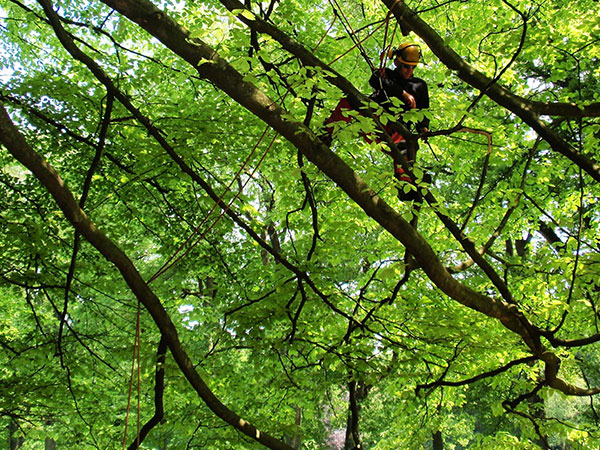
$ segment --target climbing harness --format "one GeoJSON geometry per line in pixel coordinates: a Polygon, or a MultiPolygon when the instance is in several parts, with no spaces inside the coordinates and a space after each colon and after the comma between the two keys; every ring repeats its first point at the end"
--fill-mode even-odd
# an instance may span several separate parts
{"type": "MultiPolygon", "coordinates": [[[[342,98],[338,103],[330,116],[325,122],[327,133],[331,136],[334,131],[334,123],[339,122],[350,123],[354,118],[348,112],[354,110],[347,98],[342,98]]],[[[385,132],[389,134],[393,142],[397,144],[404,141],[404,137],[398,132],[393,130],[391,126],[387,125],[382,125],[380,124],[385,131],[385,132]]],[[[380,143],[380,138],[376,136],[374,137],[371,135],[364,132],[360,132],[364,139],[369,144],[373,142],[380,143]]],[[[362,115],[359,110],[358,113],[362,115]]],[[[378,118],[375,119],[379,122],[378,118]]]]}

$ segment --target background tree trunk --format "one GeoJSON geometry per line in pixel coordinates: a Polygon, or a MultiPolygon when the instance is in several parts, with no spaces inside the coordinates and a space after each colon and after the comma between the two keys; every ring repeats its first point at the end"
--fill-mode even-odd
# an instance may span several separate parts
{"type": "Polygon", "coordinates": [[[8,429],[9,434],[8,439],[9,450],[17,450],[23,445],[24,439],[15,435],[18,431],[18,427],[15,421],[11,418],[8,429]]]}
{"type": "Polygon", "coordinates": [[[55,450],[57,449],[56,442],[52,439],[48,437],[46,437],[45,440],[45,450],[55,450]]]}
{"type": "Polygon", "coordinates": [[[432,442],[432,446],[433,450],[443,450],[444,446],[442,432],[438,430],[437,432],[433,433],[432,442]]]}

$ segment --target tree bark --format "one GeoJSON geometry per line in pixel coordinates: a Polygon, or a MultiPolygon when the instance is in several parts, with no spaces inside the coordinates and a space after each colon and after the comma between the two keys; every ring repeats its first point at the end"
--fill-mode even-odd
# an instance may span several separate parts
{"type": "Polygon", "coordinates": [[[8,430],[8,442],[9,450],[17,450],[24,444],[24,438],[16,436],[17,431],[18,433],[18,428],[17,424],[14,419],[11,418],[9,423],[8,430]]]}
{"type": "Polygon", "coordinates": [[[443,450],[444,446],[444,444],[442,432],[438,430],[437,432],[433,433],[432,440],[432,446],[433,450],[443,450]]]}

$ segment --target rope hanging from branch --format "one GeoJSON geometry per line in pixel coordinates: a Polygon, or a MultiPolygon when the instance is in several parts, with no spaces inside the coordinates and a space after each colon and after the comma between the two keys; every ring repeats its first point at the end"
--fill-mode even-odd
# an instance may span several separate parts
{"type": "Polygon", "coordinates": [[[375,67],[371,61],[367,53],[362,45],[364,41],[360,41],[356,33],[353,29],[348,18],[347,18],[337,0],[329,0],[335,15],[340,17],[342,23],[348,35],[354,44],[354,47],[358,49],[364,59],[371,69],[371,71],[375,71],[375,67]]]}

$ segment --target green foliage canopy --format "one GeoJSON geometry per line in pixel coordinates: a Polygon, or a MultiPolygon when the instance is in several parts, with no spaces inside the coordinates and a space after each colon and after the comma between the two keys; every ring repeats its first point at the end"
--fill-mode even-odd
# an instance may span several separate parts
{"type": "Polygon", "coordinates": [[[75,2],[1,0],[1,80],[0,269],[0,416],[11,448],[33,448],[50,439],[60,448],[106,448],[122,442],[143,448],[341,448],[395,449],[445,445],[449,448],[548,448],[566,443],[582,449],[598,447],[595,395],[600,392],[598,302],[600,289],[599,138],[600,29],[596,2],[422,1],[271,2],[110,0],[75,2]],[[386,142],[366,142],[359,133],[378,129],[372,114],[394,122],[371,102],[350,124],[337,124],[331,146],[322,141],[325,120],[343,95],[354,105],[368,105],[368,77],[387,47],[405,40],[420,43],[424,63],[416,69],[432,93],[430,110],[406,113],[406,121],[431,117],[431,133],[420,137],[402,128],[410,150],[419,147],[416,164],[410,168],[423,202],[401,202],[394,179],[386,142]],[[128,397],[141,415],[139,431],[127,413],[128,397]],[[421,182],[424,172],[433,175],[430,186],[421,182]]]}

